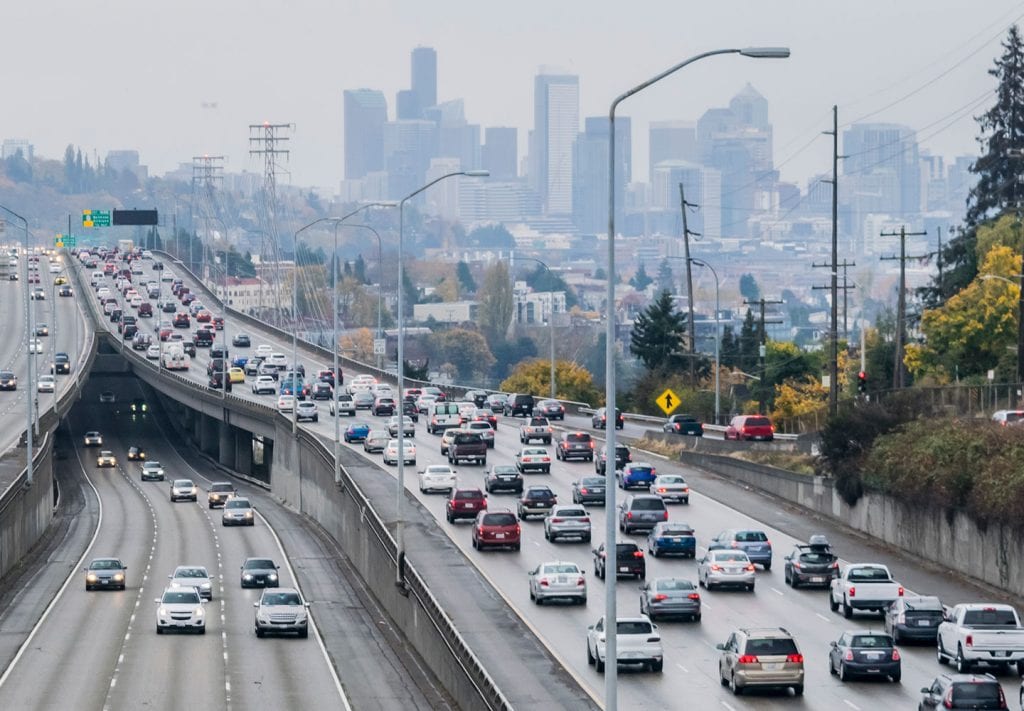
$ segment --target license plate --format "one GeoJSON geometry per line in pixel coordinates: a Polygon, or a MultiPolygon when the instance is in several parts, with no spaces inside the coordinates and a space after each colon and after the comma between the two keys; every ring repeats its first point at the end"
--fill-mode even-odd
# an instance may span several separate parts
{"type": "Polygon", "coordinates": [[[556,583],[560,585],[563,585],[567,583],[567,578],[564,576],[558,576],[556,579],[556,583]]]}
{"type": "Polygon", "coordinates": [[[463,503],[462,506],[464,508],[472,508],[473,505],[470,503],[463,503]]]}
{"type": "Polygon", "coordinates": [[[629,572],[630,570],[631,569],[627,566],[620,566],[619,568],[619,572],[629,572]]]}
{"type": "Polygon", "coordinates": [[[766,671],[777,671],[782,669],[783,663],[780,662],[776,663],[768,663],[762,664],[762,668],[766,671]]]}
{"type": "Polygon", "coordinates": [[[496,533],[495,536],[496,539],[503,539],[505,538],[505,534],[503,533],[496,533]]]}
{"type": "Polygon", "coordinates": [[[926,627],[930,626],[930,621],[926,619],[922,619],[924,620],[919,620],[917,621],[917,625],[922,627],[926,627]]]}
{"type": "Polygon", "coordinates": [[[656,516],[653,514],[642,514],[641,519],[645,521],[650,521],[655,520],[656,516]]]}
{"type": "Polygon", "coordinates": [[[875,660],[880,659],[882,655],[879,653],[865,653],[865,657],[870,660],[875,660]]]}
{"type": "Polygon", "coordinates": [[[684,539],[680,537],[672,537],[667,539],[669,542],[674,543],[681,543],[684,539]]]}
{"type": "Polygon", "coordinates": [[[818,576],[811,578],[811,582],[814,583],[822,583],[825,581],[824,577],[818,576]]]}

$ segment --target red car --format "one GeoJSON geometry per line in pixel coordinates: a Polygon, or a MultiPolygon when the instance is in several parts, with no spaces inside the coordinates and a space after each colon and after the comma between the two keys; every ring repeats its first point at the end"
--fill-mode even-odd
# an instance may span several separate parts
{"type": "Polygon", "coordinates": [[[202,309],[196,313],[195,318],[197,322],[210,323],[212,320],[212,313],[205,309],[202,309]]]}
{"type": "Polygon", "coordinates": [[[160,327],[159,334],[159,339],[162,341],[167,341],[172,333],[172,327],[165,325],[160,327]]]}
{"type": "Polygon", "coordinates": [[[514,513],[506,509],[493,511],[483,511],[478,513],[473,525],[472,538],[472,546],[479,550],[483,550],[487,547],[510,547],[516,551],[520,551],[521,541],[521,529],[514,513]]]}
{"type": "Polygon", "coordinates": [[[464,518],[476,519],[479,513],[487,509],[486,495],[479,488],[454,488],[446,502],[446,518],[449,523],[454,523],[457,519],[464,518]]]}
{"type": "Polygon", "coordinates": [[[183,312],[175,314],[172,325],[176,328],[189,328],[191,325],[191,320],[188,314],[183,312]]]}
{"type": "Polygon", "coordinates": [[[772,441],[774,437],[774,427],[768,417],[761,415],[740,415],[733,417],[724,434],[724,439],[772,441]]]}
{"type": "Polygon", "coordinates": [[[472,420],[475,421],[482,421],[487,422],[491,425],[492,429],[496,430],[498,426],[498,421],[495,413],[489,409],[477,409],[474,413],[472,420]]]}
{"type": "Polygon", "coordinates": [[[219,316],[212,317],[212,322],[215,330],[223,330],[224,326],[224,318],[219,316]]]}

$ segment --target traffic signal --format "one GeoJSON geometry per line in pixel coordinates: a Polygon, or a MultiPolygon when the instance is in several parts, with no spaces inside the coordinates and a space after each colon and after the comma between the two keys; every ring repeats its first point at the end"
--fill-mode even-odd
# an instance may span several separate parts
{"type": "Polygon", "coordinates": [[[863,394],[867,393],[867,375],[865,371],[860,371],[857,376],[858,382],[858,393],[863,394]]]}

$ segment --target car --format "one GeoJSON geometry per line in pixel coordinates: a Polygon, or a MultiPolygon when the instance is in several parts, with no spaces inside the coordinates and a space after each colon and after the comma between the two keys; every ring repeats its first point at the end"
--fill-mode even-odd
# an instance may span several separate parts
{"type": "Polygon", "coordinates": [[[646,582],[640,586],[640,612],[653,622],[661,618],[684,618],[698,623],[701,619],[701,598],[697,585],[690,580],[672,577],[660,577],[646,582]]]}
{"type": "Polygon", "coordinates": [[[575,563],[566,561],[551,561],[541,563],[528,573],[529,591],[530,598],[536,605],[541,605],[550,600],[563,599],[575,604],[585,605],[587,601],[587,584],[584,570],[575,563]]]}
{"type": "Polygon", "coordinates": [[[794,588],[804,585],[813,586],[829,587],[832,579],[838,576],[839,572],[838,558],[832,551],[826,539],[822,536],[811,536],[808,544],[796,544],[791,553],[784,558],[784,576],[785,582],[794,588]]]}
{"type": "Polygon", "coordinates": [[[383,452],[383,462],[386,464],[397,464],[399,460],[399,454],[402,454],[401,458],[404,463],[416,465],[416,446],[415,442],[407,438],[403,438],[402,445],[400,449],[398,439],[389,439],[389,440],[383,452]]]}
{"type": "Polygon", "coordinates": [[[572,486],[572,499],[573,503],[582,504],[597,504],[604,505],[606,496],[606,482],[603,477],[595,476],[583,476],[573,481],[572,486]]]}
{"type": "Polygon", "coordinates": [[[551,468],[551,458],[546,449],[542,447],[528,447],[523,448],[515,454],[515,463],[518,470],[524,474],[529,471],[539,471],[545,474],[550,474],[551,468]]]}
{"type": "MultiPolygon", "coordinates": [[[[41,287],[37,287],[32,290],[30,296],[30,300],[46,300],[45,291],[41,287]]],[[[30,283],[40,283],[37,275],[34,279],[30,277],[30,283]]]]}
{"type": "Polygon", "coordinates": [[[296,405],[296,412],[295,416],[297,421],[305,421],[318,422],[319,414],[318,407],[315,402],[303,400],[296,405]]]}
{"type": "Polygon", "coordinates": [[[504,411],[504,407],[507,400],[507,396],[500,393],[495,393],[488,396],[485,402],[485,407],[490,409],[494,413],[501,413],[504,411]]]}
{"type": "Polygon", "coordinates": [[[672,501],[688,504],[690,491],[689,486],[684,477],[678,474],[664,474],[656,476],[655,480],[649,485],[649,492],[662,498],[666,503],[672,501]]]}
{"type": "Polygon", "coordinates": [[[17,390],[17,377],[13,372],[5,370],[6,371],[0,371],[0,390],[5,391],[13,391],[17,390]]]}
{"type": "MultiPolygon", "coordinates": [[[[271,352],[265,356],[265,361],[268,365],[276,367],[281,370],[287,369],[288,362],[285,353],[271,352]]],[[[261,356],[261,354],[258,348],[256,353],[261,356]]]]}
{"type": "Polygon", "coordinates": [[[332,399],[329,408],[331,416],[339,416],[343,415],[351,416],[355,416],[356,412],[355,403],[351,394],[338,392],[336,395],[336,399],[332,399]]]}
{"type": "Polygon", "coordinates": [[[796,696],[802,696],[804,688],[804,658],[793,636],[784,628],[744,628],[734,631],[725,642],[716,645],[716,649],[720,650],[719,667],[720,682],[737,696],[755,688],[792,688],[796,696]]]}
{"type": "Polygon", "coordinates": [[[761,564],[766,571],[771,570],[773,549],[771,544],[765,532],[757,529],[728,529],[715,536],[709,544],[709,549],[722,548],[730,548],[743,550],[754,564],[761,564]]]}
{"type": "Polygon", "coordinates": [[[477,408],[473,413],[470,419],[476,422],[487,422],[496,433],[498,425],[498,418],[489,408],[477,408]]]}
{"type": "Polygon", "coordinates": [[[99,396],[99,402],[103,404],[110,404],[116,402],[116,396],[114,392],[110,391],[102,391],[99,396]]]}
{"type": "Polygon", "coordinates": [[[38,338],[30,338],[28,344],[28,352],[31,354],[39,354],[43,353],[43,346],[41,340],[38,338]]]}
{"type": "Polygon", "coordinates": [[[105,589],[126,590],[126,572],[127,568],[119,558],[95,558],[90,562],[89,566],[83,569],[85,576],[85,588],[87,592],[98,589],[105,589]]]}
{"type": "Polygon", "coordinates": [[[191,318],[189,314],[184,312],[179,312],[174,315],[172,323],[175,328],[191,328],[191,318]]]}
{"type": "Polygon", "coordinates": [[[158,461],[151,460],[143,463],[140,469],[140,481],[165,481],[165,471],[158,461]]]}
{"type": "Polygon", "coordinates": [[[170,589],[196,589],[202,599],[209,600],[213,599],[212,579],[206,567],[193,565],[181,565],[176,568],[172,574],[168,576],[170,589]]]}
{"type": "Polygon", "coordinates": [[[153,344],[149,346],[146,351],[146,358],[149,360],[159,360],[161,353],[161,346],[153,344]]]}
{"type": "Polygon", "coordinates": [[[415,424],[410,417],[394,415],[389,420],[387,426],[388,433],[393,437],[397,437],[398,432],[401,428],[404,436],[409,437],[415,436],[415,424]]]}
{"type": "Polygon", "coordinates": [[[476,405],[471,401],[461,401],[455,403],[460,417],[460,424],[471,420],[476,411],[476,405]]]}
{"type": "Polygon", "coordinates": [[[175,502],[184,500],[196,502],[198,489],[191,479],[176,479],[172,481],[170,488],[170,501],[175,502]]]}
{"type": "Polygon", "coordinates": [[[591,523],[590,516],[584,508],[576,503],[569,505],[554,505],[544,519],[544,535],[546,540],[553,543],[560,539],[568,538],[577,539],[582,542],[589,543],[591,539],[591,523]]]}
{"type": "Polygon", "coordinates": [[[716,549],[707,551],[704,557],[698,559],[698,583],[709,590],[718,587],[742,587],[749,591],[755,591],[755,567],[745,551],[737,549],[716,549]]]}
{"type": "Polygon", "coordinates": [[[529,444],[535,439],[540,440],[545,444],[551,444],[553,433],[553,429],[546,417],[532,416],[529,421],[520,426],[519,433],[519,441],[523,444],[529,444]]]}
{"type": "Polygon", "coordinates": [[[208,490],[208,508],[213,509],[219,507],[223,507],[231,497],[235,496],[237,492],[233,484],[229,482],[212,482],[208,490]]]}
{"type": "Polygon", "coordinates": [[[696,558],[696,539],[693,527],[686,523],[662,521],[656,524],[649,532],[647,542],[647,552],[655,558],[665,555],[679,555],[683,557],[696,558]]]}
{"type": "Polygon", "coordinates": [[[331,400],[333,393],[333,388],[330,383],[323,381],[317,381],[310,386],[310,395],[313,400],[331,400]]]}
{"type": "Polygon", "coordinates": [[[486,492],[491,493],[501,491],[509,491],[516,494],[522,494],[523,490],[523,477],[515,465],[499,464],[497,465],[492,465],[484,477],[484,488],[486,492]]]}
{"type": "Polygon", "coordinates": [[[583,432],[562,432],[557,441],[555,451],[557,459],[567,461],[574,459],[581,459],[589,462],[594,460],[594,441],[589,433],[583,432]]]}
{"type": "Polygon", "coordinates": [[[138,446],[134,445],[128,447],[127,454],[127,458],[134,461],[137,460],[141,461],[146,459],[146,454],[144,450],[138,446]]]}
{"type": "MultiPolygon", "coordinates": [[[[247,376],[257,376],[261,375],[259,368],[263,361],[262,357],[256,356],[246,358],[246,360],[243,369],[247,376]]],[[[276,381],[273,374],[265,373],[266,376],[276,381]]]]}
{"type": "Polygon", "coordinates": [[[228,369],[228,378],[231,384],[245,383],[245,375],[243,369],[239,367],[232,367],[228,369]]]}
{"type": "MultiPolygon", "coordinates": [[[[402,414],[411,418],[415,422],[419,422],[419,411],[417,410],[415,402],[407,400],[402,400],[401,406],[402,414]]],[[[351,396],[349,396],[350,400],[351,396]]]]}
{"type": "Polygon", "coordinates": [[[440,454],[447,456],[449,447],[452,441],[459,430],[456,428],[450,428],[443,431],[440,440],[440,454]]]}
{"type": "Polygon", "coordinates": [[[172,588],[165,589],[160,597],[154,600],[158,604],[156,616],[156,634],[162,634],[170,630],[194,631],[199,634],[205,634],[205,614],[204,601],[197,590],[193,588],[172,588]]]}
{"type": "Polygon", "coordinates": [[[939,625],[943,622],[944,614],[942,603],[938,597],[906,594],[893,602],[884,612],[884,631],[891,636],[896,644],[913,641],[922,641],[932,644],[936,643],[939,625]]]}
{"type": "MultiPolygon", "coordinates": [[[[596,410],[592,416],[592,426],[596,429],[606,429],[607,421],[608,417],[607,408],[601,407],[596,410]]],[[[614,421],[615,429],[623,429],[624,425],[624,417],[616,407],[614,421]]]]}
{"type": "MultiPolygon", "coordinates": [[[[427,415],[436,400],[432,396],[426,395],[419,395],[415,401],[417,412],[422,415],[427,415]]],[[[356,396],[356,391],[353,391],[353,396],[356,396]]]]}
{"type": "Polygon", "coordinates": [[[658,522],[668,521],[668,513],[665,503],[660,497],[648,494],[638,494],[636,495],[627,495],[619,506],[618,513],[618,526],[620,531],[627,534],[637,531],[650,531],[658,522]]]}
{"type": "Polygon", "coordinates": [[[237,333],[232,339],[231,346],[238,348],[247,348],[251,346],[251,341],[250,336],[244,333],[237,333]]]}
{"type": "Polygon", "coordinates": [[[462,518],[476,519],[479,512],[487,510],[487,498],[485,493],[477,488],[453,488],[445,504],[446,519],[450,524],[462,518]]]}
{"type": "Polygon", "coordinates": [[[37,381],[37,391],[41,393],[55,393],[56,387],[56,381],[54,375],[45,374],[40,376],[37,381]]]}
{"type": "Polygon", "coordinates": [[[1003,426],[1024,424],[1024,410],[998,410],[992,414],[991,420],[1003,426]]]}
{"type": "Polygon", "coordinates": [[[255,351],[256,355],[265,358],[267,358],[272,355],[273,351],[272,345],[265,344],[261,344],[256,347],[255,351]]]}
{"type": "Polygon", "coordinates": [[[457,483],[457,478],[455,470],[450,466],[446,464],[437,464],[435,465],[428,465],[418,472],[419,491],[423,493],[428,493],[432,491],[441,491],[449,494],[455,487],[457,483]]]}
{"type": "Polygon", "coordinates": [[[649,491],[651,487],[657,479],[657,472],[655,468],[652,464],[644,462],[630,462],[625,464],[621,469],[616,471],[616,479],[618,484],[621,489],[626,490],[637,488],[645,489],[649,491]]]}
{"type": "Polygon", "coordinates": [[[486,459],[488,446],[478,431],[457,429],[451,439],[447,448],[447,456],[449,464],[455,465],[462,461],[472,461],[481,465],[486,465],[486,459]]]}
{"type": "Polygon", "coordinates": [[[370,431],[363,441],[363,448],[366,453],[383,453],[392,438],[390,436],[385,429],[375,429],[370,431]]]}
{"type": "Polygon", "coordinates": [[[866,677],[875,676],[886,677],[894,683],[899,683],[901,679],[901,657],[894,645],[892,637],[887,634],[861,630],[847,630],[830,643],[829,660],[830,673],[838,676],[841,681],[845,682],[857,677],[866,677]]]}
{"type": "Polygon", "coordinates": [[[308,638],[308,613],[309,603],[305,602],[297,588],[275,588],[264,590],[258,601],[254,605],[255,609],[254,630],[257,637],[261,638],[269,634],[294,634],[300,638],[308,638]]]}
{"type": "Polygon", "coordinates": [[[468,431],[474,432],[479,435],[489,450],[495,448],[495,432],[489,423],[484,421],[466,421],[462,424],[461,429],[468,431]]]}
{"type": "Polygon", "coordinates": [[[327,368],[326,369],[322,369],[317,372],[316,377],[317,381],[327,383],[332,389],[338,385],[344,382],[343,376],[340,382],[336,382],[335,374],[334,374],[333,369],[327,368]]]}
{"type": "Polygon", "coordinates": [[[49,335],[49,326],[45,323],[40,323],[35,326],[34,336],[45,337],[49,335]]]}
{"type": "Polygon", "coordinates": [[[19,279],[17,272],[11,272],[9,275],[8,280],[11,281],[18,281],[19,279]]]}
{"type": "Polygon", "coordinates": [[[503,411],[504,415],[513,417],[519,415],[526,417],[532,417],[535,403],[534,396],[527,394],[510,394],[503,404],[503,411]]]}
{"type": "Polygon", "coordinates": [[[245,559],[240,569],[240,584],[242,588],[257,587],[277,587],[279,583],[278,567],[272,559],[257,557],[250,557],[245,559]]]}
{"type": "Polygon", "coordinates": [[[545,399],[536,403],[535,408],[535,412],[550,420],[555,420],[564,421],[565,415],[565,408],[559,400],[545,399]]]}
{"type": "Polygon", "coordinates": [[[352,398],[355,409],[360,410],[370,410],[373,406],[376,400],[376,399],[372,393],[368,391],[357,391],[352,393],[352,398]]]}
{"type": "MultiPolygon", "coordinates": [[[[664,654],[661,638],[656,625],[646,616],[638,617],[620,617],[616,619],[616,661],[617,665],[628,664],[637,664],[659,674],[663,670],[664,654]]],[[[593,665],[598,673],[603,673],[606,664],[605,619],[603,616],[593,625],[588,626],[587,639],[587,656],[588,664],[593,665]]]]}
{"type": "Polygon", "coordinates": [[[73,288],[69,285],[65,283],[58,288],[58,296],[63,297],[73,297],[74,293],[73,288]]]}
{"type": "Polygon", "coordinates": [[[132,338],[132,349],[138,351],[145,351],[152,345],[153,345],[151,336],[147,333],[139,332],[132,338]]]}
{"type": "Polygon", "coordinates": [[[515,551],[519,551],[521,547],[521,528],[514,514],[506,509],[481,511],[473,523],[471,538],[473,548],[482,551],[488,548],[496,548],[507,547],[515,551]]]}
{"type": "Polygon", "coordinates": [[[237,525],[250,526],[254,526],[255,520],[255,510],[248,498],[237,496],[232,496],[225,503],[222,512],[222,526],[232,526],[237,525]]]}
{"type": "Polygon", "coordinates": [[[432,435],[450,428],[457,428],[461,426],[463,419],[458,404],[434,399],[436,400],[431,404],[427,413],[428,418],[427,425],[427,430],[432,435]]]}
{"type": "Polygon", "coordinates": [[[116,458],[112,452],[108,450],[101,450],[97,458],[97,467],[116,467],[117,463],[116,458]]]}
{"type": "Polygon", "coordinates": [[[518,501],[517,513],[520,519],[525,521],[531,516],[546,516],[557,503],[557,495],[548,486],[542,485],[528,486],[518,501]]]}
{"type": "Polygon", "coordinates": [[[483,390],[470,390],[465,393],[464,398],[466,400],[474,403],[475,408],[482,408],[484,407],[488,397],[488,393],[483,390]]]}
{"type": "Polygon", "coordinates": [[[279,395],[277,399],[277,408],[279,413],[291,413],[295,406],[295,395],[279,395]]]}
{"type": "Polygon", "coordinates": [[[1003,689],[997,678],[990,674],[942,674],[935,678],[929,686],[921,688],[922,697],[918,707],[920,711],[928,709],[1008,709],[1003,689]]]}
{"type": "MultiPolygon", "coordinates": [[[[621,444],[616,444],[615,449],[615,470],[617,471],[621,469],[632,460],[631,452],[628,446],[621,444]]],[[[595,472],[602,475],[606,474],[607,454],[607,445],[603,445],[599,456],[594,459],[594,464],[595,472]]]]}
{"type": "Polygon", "coordinates": [[[365,440],[370,431],[370,424],[363,422],[351,422],[346,428],[343,434],[343,438],[346,443],[361,442],[365,440]]]}
{"type": "Polygon", "coordinates": [[[724,439],[739,441],[743,440],[772,441],[774,437],[774,428],[769,418],[761,415],[739,415],[732,418],[724,433],[724,439]]]}
{"type": "Polygon", "coordinates": [[[430,395],[434,397],[436,402],[444,402],[448,400],[446,393],[436,386],[424,386],[422,389],[424,394],[430,395]]]}
{"type": "Polygon", "coordinates": [[[252,393],[257,395],[266,394],[274,394],[277,390],[277,385],[273,377],[266,375],[261,375],[256,378],[251,387],[252,393]]]}

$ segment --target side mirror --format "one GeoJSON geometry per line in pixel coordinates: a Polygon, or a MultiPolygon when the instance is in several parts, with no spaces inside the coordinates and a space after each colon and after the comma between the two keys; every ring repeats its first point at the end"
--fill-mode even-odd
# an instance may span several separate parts
{"type": "Polygon", "coordinates": [[[726,645],[723,643],[719,643],[715,645],[715,649],[722,651],[726,651],[726,645]]]}
{"type": "Polygon", "coordinates": [[[308,608],[312,605],[311,604],[310,602],[304,602],[304,607],[308,608]]]}
{"type": "Polygon", "coordinates": [[[926,687],[922,687],[924,688],[921,688],[920,693],[925,694],[930,694],[931,692],[930,688],[926,687]]]}
{"type": "Polygon", "coordinates": [[[161,600],[160,598],[154,598],[153,602],[158,604],[162,601],[161,600]]]}
{"type": "Polygon", "coordinates": [[[830,643],[830,647],[833,648],[833,649],[837,647],[837,642],[835,641],[831,641],[830,643]]]}
{"type": "Polygon", "coordinates": [[[173,575],[167,575],[168,579],[173,579],[173,575]]]}
{"type": "Polygon", "coordinates": [[[254,608],[258,608],[259,606],[259,602],[254,602],[253,605],[254,608]]]}
{"type": "Polygon", "coordinates": [[[590,631],[594,630],[595,625],[590,625],[587,627],[588,631],[590,631]]]}

